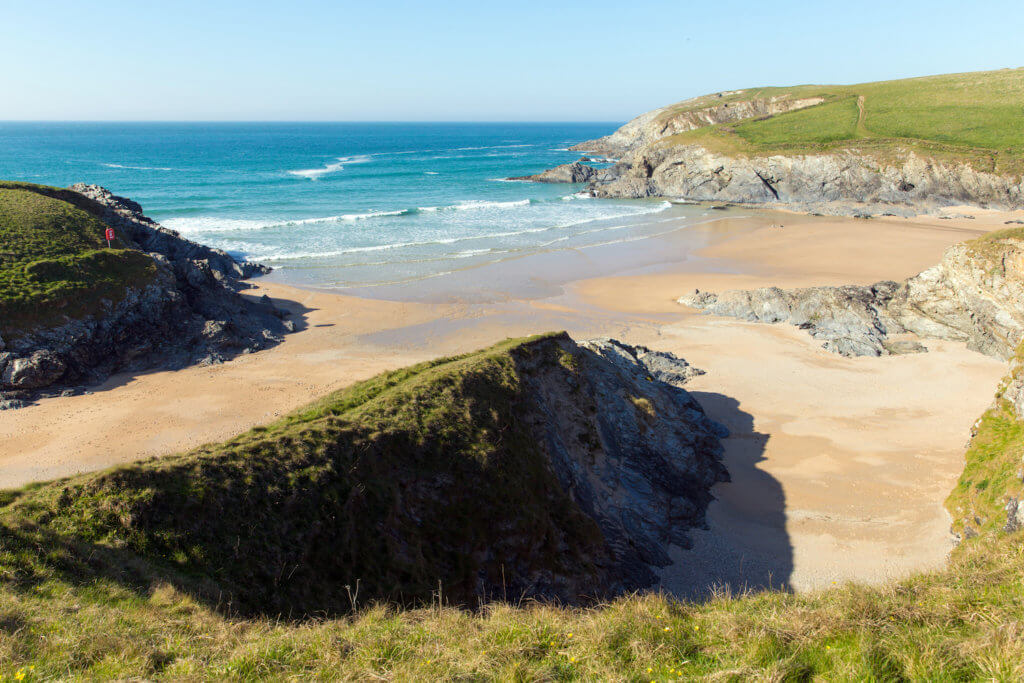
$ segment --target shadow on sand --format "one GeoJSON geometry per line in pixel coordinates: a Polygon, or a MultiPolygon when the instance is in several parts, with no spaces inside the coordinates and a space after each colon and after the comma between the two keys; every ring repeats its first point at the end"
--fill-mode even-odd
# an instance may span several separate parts
{"type": "MultiPolygon", "coordinates": [[[[170,370],[180,370],[197,364],[194,358],[189,358],[188,353],[182,352],[156,360],[144,357],[135,363],[131,363],[126,367],[121,367],[101,381],[92,383],[85,381],[77,385],[76,390],[94,393],[112,390],[129,384],[139,377],[170,370]]],[[[275,297],[273,301],[275,306],[288,312],[288,318],[294,325],[294,333],[309,329],[308,314],[317,309],[309,308],[299,302],[275,297]]],[[[222,349],[221,356],[229,363],[243,354],[244,349],[229,349],[222,349]]],[[[47,397],[60,394],[62,387],[55,387],[41,392],[39,397],[47,397]]],[[[251,302],[256,302],[256,297],[245,290],[241,290],[242,296],[251,302]]],[[[273,348],[278,344],[274,344],[255,353],[273,348]]],[[[109,372],[101,369],[99,373],[109,372]]]]}
{"type": "Polygon", "coordinates": [[[780,483],[756,465],[762,461],[769,436],[755,431],[753,417],[740,409],[737,399],[721,394],[695,391],[690,394],[702,405],[709,416],[729,428],[730,436],[722,442],[725,448],[724,461],[732,481],[716,485],[711,491],[716,498],[707,509],[708,529],[692,531],[693,549],[675,548],[672,554],[675,563],[663,571],[662,588],[677,597],[698,600],[705,599],[724,588],[734,594],[746,591],[769,589],[789,591],[793,564],[793,549],[786,529],[785,496],[780,483]]]}

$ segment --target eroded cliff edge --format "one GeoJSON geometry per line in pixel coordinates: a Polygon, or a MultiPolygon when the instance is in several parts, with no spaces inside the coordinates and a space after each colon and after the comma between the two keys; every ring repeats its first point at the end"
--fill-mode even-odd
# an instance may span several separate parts
{"type": "Polygon", "coordinates": [[[42,395],[80,391],[117,371],[181,367],[193,363],[219,363],[241,353],[258,351],[278,342],[295,327],[287,313],[267,300],[246,299],[239,293],[250,286],[243,280],[269,270],[260,264],[236,260],[226,253],[188,240],[145,216],[139,204],[94,185],[78,184],[66,189],[21,183],[0,183],[0,409],[22,407],[42,395]],[[114,229],[114,239],[108,248],[104,235],[108,227],[114,229]]]}

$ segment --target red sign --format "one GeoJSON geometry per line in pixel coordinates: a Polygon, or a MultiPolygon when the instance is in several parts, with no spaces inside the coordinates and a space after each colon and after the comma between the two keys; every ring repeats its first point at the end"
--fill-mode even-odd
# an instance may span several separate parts
{"type": "Polygon", "coordinates": [[[108,227],[105,232],[105,238],[108,242],[108,246],[111,241],[115,240],[115,233],[113,228],[108,227]]]}

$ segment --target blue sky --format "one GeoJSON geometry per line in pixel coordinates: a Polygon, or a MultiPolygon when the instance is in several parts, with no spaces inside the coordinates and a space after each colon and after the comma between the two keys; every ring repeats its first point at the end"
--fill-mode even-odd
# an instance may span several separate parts
{"type": "Polygon", "coordinates": [[[516,2],[329,2],[325,0],[125,2],[118,0],[87,2],[0,0],[0,119],[99,120],[297,120],[622,121],[648,109],[707,92],[751,86],[857,82],[940,73],[1024,66],[1024,2],[864,1],[855,3],[795,2],[520,1],[516,2]]]}

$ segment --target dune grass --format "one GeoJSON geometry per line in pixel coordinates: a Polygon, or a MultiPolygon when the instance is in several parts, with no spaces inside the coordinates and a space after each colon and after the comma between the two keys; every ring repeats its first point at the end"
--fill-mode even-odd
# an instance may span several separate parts
{"type": "Polygon", "coordinates": [[[763,119],[705,127],[668,137],[655,144],[699,144],[721,153],[753,155],[786,154],[807,154],[854,149],[887,161],[914,152],[941,160],[964,161],[981,170],[1020,176],[1024,169],[1024,69],[1007,69],[998,71],[956,74],[843,86],[798,86],[791,88],[753,88],[722,97],[708,96],[667,110],[663,117],[722,103],[776,97],[798,98],[821,97],[824,103],[763,119]],[[856,106],[859,98],[863,112],[856,106]]]}
{"type": "Polygon", "coordinates": [[[67,317],[76,318],[95,314],[103,310],[105,300],[115,303],[123,297],[128,287],[144,286],[155,278],[156,268],[151,258],[140,252],[126,248],[115,240],[113,249],[108,249],[103,237],[106,226],[89,208],[87,200],[69,191],[22,183],[0,183],[0,331],[9,339],[36,327],[59,323],[67,317]]]}

